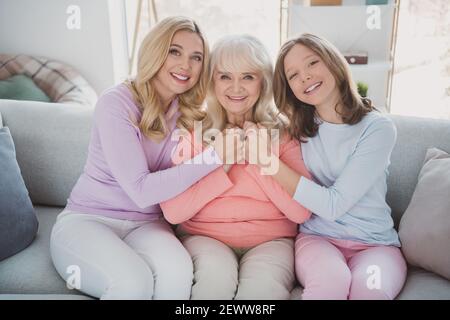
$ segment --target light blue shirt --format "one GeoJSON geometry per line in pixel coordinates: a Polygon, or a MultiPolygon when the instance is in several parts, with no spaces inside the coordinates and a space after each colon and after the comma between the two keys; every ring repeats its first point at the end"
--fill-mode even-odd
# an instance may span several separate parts
{"type": "Polygon", "coordinates": [[[312,212],[311,218],[300,226],[300,232],[307,234],[314,234],[332,238],[357,241],[365,243],[401,246],[391,216],[391,210],[386,201],[388,167],[390,163],[390,156],[396,140],[396,129],[392,121],[381,113],[374,111],[369,113],[358,123],[354,125],[321,122],[317,135],[301,145],[305,165],[312,175],[314,181],[301,177],[293,198],[312,212]]]}

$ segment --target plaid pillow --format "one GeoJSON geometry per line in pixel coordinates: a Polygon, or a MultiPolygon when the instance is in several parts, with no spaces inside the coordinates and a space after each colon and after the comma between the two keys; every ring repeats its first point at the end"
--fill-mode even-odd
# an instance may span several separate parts
{"type": "Polygon", "coordinates": [[[37,57],[25,55],[16,55],[0,54],[0,80],[6,79],[17,74],[24,74],[31,78],[40,89],[45,92],[48,97],[54,102],[65,103],[76,103],[86,105],[94,106],[97,99],[97,94],[85,79],[76,71],[71,67],[60,62],[41,57],[37,57]]]}

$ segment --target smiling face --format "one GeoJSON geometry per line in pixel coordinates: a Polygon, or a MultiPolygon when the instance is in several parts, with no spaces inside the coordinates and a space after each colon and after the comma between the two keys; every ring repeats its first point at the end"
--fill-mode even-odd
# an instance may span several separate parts
{"type": "Polygon", "coordinates": [[[158,93],[163,101],[167,102],[171,100],[177,95],[181,94],[189,90],[196,84],[199,79],[203,64],[203,43],[198,34],[190,31],[181,30],[176,32],[171,42],[168,55],[163,65],[153,79],[153,83],[158,93]]]}
{"type": "Polygon", "coordinates": [[[305,46],[300,44],[295,44],[287,54],[284,60],[284,65],[285,75],[289,85],[296,98],[305,103],[318,107],[325,105],[334,105],[339,97],[339,92],[337,87],[335,78],[323,61],[315,52],[305,46]]]}
{"type": "Polygon", "coordinates": [[[262,76],[261,74],[249,71],[237,72],[226,72],[228,71],[215,70],[213,79],[214,83],[214,92],[218,101],[225,110],[229,119],[235,117],[240,117],[251,114],[252,110],[260,96],[262,85],[262,76]]]}

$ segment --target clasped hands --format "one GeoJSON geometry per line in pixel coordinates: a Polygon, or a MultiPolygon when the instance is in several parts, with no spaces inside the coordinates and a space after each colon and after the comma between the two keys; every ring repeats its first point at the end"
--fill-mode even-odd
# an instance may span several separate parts
{"type": "Polygon", "coordinates": [[[256,124],[250,121],[245,121],[242,128],[229,124],[226,127],[221,133],[214,136],[213,146],[217,153],[223,161],[225,171],[229,170],[233,164],[246,164],[244,163],[255,164],[261,166],[267,165],[273,155],[272,150],[272,143],[269,131],[267,128],[260,124],[256,124]]]}

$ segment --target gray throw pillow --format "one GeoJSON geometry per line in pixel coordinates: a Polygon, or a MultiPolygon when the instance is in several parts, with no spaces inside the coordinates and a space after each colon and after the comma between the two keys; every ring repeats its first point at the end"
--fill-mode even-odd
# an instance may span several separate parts
{"type": "Polygon", "coordinates": [[[38,222],[30,199],[16,159],[15,148],[9,129],[6,126],[0,129],[0,261],[8,257],[13,255],[27,247],[33,240],[36,234],[38,227],[38,222]]]}
{"type": "Polygon", "coordinates": [[[399,235],[402,245],[402,250],[407,261],[412,265],[418,266],[430,271],[434,272],[450,280],[450,160],[450,155],[442,150],[435,148],[427,149],[426,157],[418,178],[418,182],[409,205],[402,217],[399,227],[399,235]]]}

